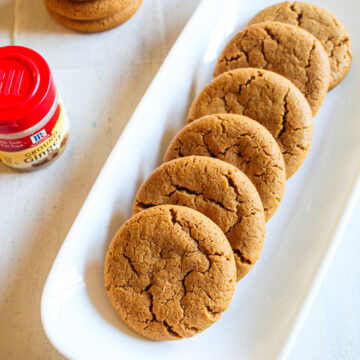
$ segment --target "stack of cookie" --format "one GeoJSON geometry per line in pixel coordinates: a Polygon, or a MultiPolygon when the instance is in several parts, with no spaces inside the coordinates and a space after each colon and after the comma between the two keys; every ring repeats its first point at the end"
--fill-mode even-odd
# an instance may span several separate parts
{"type": "Polygon", "coordinates": [[[351,44],[347,31],[335,17],[325,10],[310,4],[286,2],[272,6],[260,13],[228,43],[217,61],[212,82],[203,89],[191,105],[187,119],[188,124],[174,137],[165,154],[164,163],[147,178],[138,191],[133,206],[133,217],[125,223],[114,238],[107,255],[105,265],[105,284],[110,301],[125,323],[142,335],[155,340],[171,340],[195,335],[216,321],[227,307],[234,291],[234,284],[250,271],[260,255],[265,237],[265,224],[276,211],[283,197],[286,180],[296,172],[306,157],[313,138],[313,117],[319,109],[328,90],[336,86],[345,76],[351,65],[351,44]]]}
{"type": "Polygon", "coordinates": [[[45,0],[45,4],[48,11],[56,21],[65,26],[76,31],[92,33],[108,30],[121,24],[131,18],[142,4],[142,0],[45,0]]]}

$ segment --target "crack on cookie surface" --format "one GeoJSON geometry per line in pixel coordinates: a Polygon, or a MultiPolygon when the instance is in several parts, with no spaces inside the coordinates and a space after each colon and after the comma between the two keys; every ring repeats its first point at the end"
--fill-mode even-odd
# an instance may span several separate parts
{"type": "Polygon", "coordinates": [[[234,249],[236,250],[233,250],[235,254],[235,255],[239,260],[241,263],[249,265],[253,265],[252,261],[246,258],[243,254],[239,249],[234,249]]]}
{"type": "Polygon", "coordinates": [[[134,273],[138,276],[139,276],[139,275],[133,264],[131,259],[124,253],[124,254],[121,255],[127,260],[127,261],[130,267],[134,273]]]}
{"type": "Polygon", "coordinates": [[[289,8],[290,8],[291,11],[295,13],[296,17],[296,19],[297,25],[301,27],[301,22],[303,15],[302,11],[300,10],[302,9],[298,9],[301,11],[297,11],[295,8],[295,4],[296,5],[294,2],[293,4],[291,4],[289,8]]]}
{"type": "Polygon", "coordinates": [[[284,105],[283,104],[284,110],[284,114],[283,112],[282,119],[281,128],[276,136],[276,139],[278,139],[283,135],[286,130],[287,117],[289,112],[288,108],[287,99],[289,95],[290,90],[290,88],[284,97],[283,101],[284,105]]]}

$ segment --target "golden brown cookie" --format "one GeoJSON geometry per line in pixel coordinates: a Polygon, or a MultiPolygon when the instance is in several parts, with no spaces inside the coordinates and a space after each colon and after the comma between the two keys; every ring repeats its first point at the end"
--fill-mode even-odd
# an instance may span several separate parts
{"type": "Polygon", "coordinates": [[[134,0],[99,0],[83,1],[61,0],[44,0],[46,7],[54,13],[70,19],[79,20],[94,20],[104,18],[121,12],[127,8],[134,0]]]}
{"type": "Polygon", "coordinates": [[[269,7],[258,13],[248,24],[272,21],[286,23],[298,26],[315,36],[321,43],[327,53],[330,62],[331,76],[329,89],[333,88],[341,82],[351,67],[352,57],[352,46],[348,32],[342,23],[330,12],[316,5],[303,2],[296,2],[292,3],[288,1],[287,2],[279,3],[269,7]]]}
{"type": "Polygon", "coordinates": [[[235,35],[229,42],[224,49],[217,62],[214,72],[214,76],[233,69],[251,67],[269,70],[277,73],[291,80],[304,95],[309,103],[313,113],[315,115],[325,98],[329,87],[330,75],[329,59],[324,49],[319,41],[312,35],[308,32],[296,26],[282,23],[272,22],[254,24],[246,28],[235,35]]]}
{"type": "Polygon", "coordinates": [[[313,125],[311,108],[303,95],[292,82],[280,75],[266,70],[243,68],[224,73],[217,77],[201,91],[191,106],[188,116],[188,123],[205,115],[224,113],[233,113],[247,116],[259,122],[268,129],[277,141],[282,152],[285,162],[287,178],[294,174],[304,160],[310,147],[313,133],[313,125]]]}
{"type": "Polygon", "coordinates": [[[111,29],[123,23],[131,18],[136,12],[142,4],[142,0],[135,0],[121,12],[104,18],[93,20],[76,20],[64,17],[55,13],[49,9],[48,10],[52,17],[58,22],[64,26],[76,31],[83,32],[92,33],[104,31],[111,29]]]}
{"type": "Polygon", "coordinates": [[[185,126],[172,141],[165,154],[164,161],[169,161],[176,158],[194,155],[213,157],[227,162],[235,166],[245,173],[255,186],[262,201],[265,213],[265,219],[269,220],[278,207],[283,196],[285,188],[286,176],[284,160],[278,144],[268,130],[256,121],[241,115],[229,114],[217,114],[205,116],[185,126]]]}
{"type": "Polygon", "coordinates": [[[186,206],[199,211],[210,218],[223,230],[233,249],[237,268],[237,279],[239,280],[250,270],[257,260],[261,252],[265,234],[265,220],[263,207],[258,193],[251,181],[238,169],[232,165],[220,160],[201,156],[191,156],[168,161],[153,172],[140,188],[136,196],[133,207],[133,214],[150,207],[165,204],[173,204],[186,206]]]}
{"type": "Polygon", "coordinates": [[[226,238],[218,226],[205,216],[192,209],[175,205],[154,207],[141,212],[128,220],[119,230],[112,241],[106,256],[104,274],[106,291],[113,307],[124,322],[137,333],[154,340],[175,340],[193,336],[207,328],[219,319],[222,312],[226,310],[234,293],[236,281],[236,269],[232,250],[226,238]]]}

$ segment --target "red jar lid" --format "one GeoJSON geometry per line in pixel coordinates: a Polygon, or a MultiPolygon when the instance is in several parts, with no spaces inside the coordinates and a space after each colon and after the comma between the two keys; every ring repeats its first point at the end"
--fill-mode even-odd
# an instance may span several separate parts
{"type": "Polygon", "coordinates": [[[45,117],[52,107],[56,98],[56,87],[49,67],[43,57],[36,52],[28,48],[17,46],[8,46],[4,47],[0,47],[0,133],[6,134],[19,132],[29,128],[35,125],[45,117]]]}

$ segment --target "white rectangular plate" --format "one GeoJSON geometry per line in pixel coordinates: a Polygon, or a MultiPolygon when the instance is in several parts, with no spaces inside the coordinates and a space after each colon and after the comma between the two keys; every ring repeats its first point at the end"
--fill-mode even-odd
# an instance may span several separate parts
{"type": "MultiPolygon", "coordinates": [[[[256,266],[237,286],[236,293],[229,309],[215,325],[193,338],[174,342],[153,342],[137,336],[124,325],[112,309],[105,293],[103,283],[103,260],[109,243],[115,232],[129,216],[132,202],[138,186],[161,161],[164,150],[173,136],[183,125],[188,107],[195,95],[210,79],[215,60],[229,36],[241,29],[256,12],[269,5],[271,1],[203,0],[176,43],[134,114],[104,167],[64,243],[50,272],[42,298],[42,319],[46,333],[56,348],[67,357],[74,359],[173,359],[269,359],[286,356],[299,330],[337,246],[360,188],[357,181],[360,164],[360,150],[359,61],[355,61],[350,74],[336,89],[330,92],[315,119],[314,141],[307,159],[299,171],[288,181],[284,199],[278,211],[267,225],[267,235],[263,252],[256,266]]],[[[354,44],[359,44],[360,29],[357,25],[360,2],[330,0],[317,2],[337,15],[348,26],[354,44]]]]}

